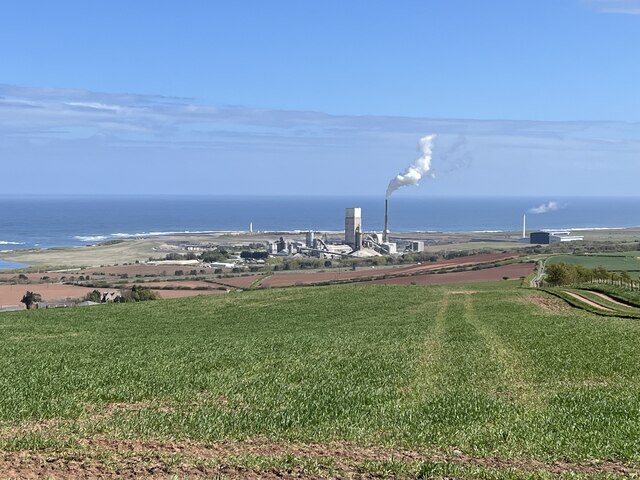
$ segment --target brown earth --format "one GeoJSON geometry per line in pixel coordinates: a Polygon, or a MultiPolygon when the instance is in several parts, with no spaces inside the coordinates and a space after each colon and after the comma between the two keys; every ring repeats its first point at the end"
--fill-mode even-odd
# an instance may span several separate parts
{"type": "MultiPolygon", "coordinates": [[[[81,275],[85,275],[84,272],[77,271],[79,272],[67,273],[54,273],[48,272],[32,273],[22,274],[27,277],[29,281],[41,281],[42,277],[48,276],[50,280],[57,281],[64,277],[77,276],[81,275]]],[[[0,280],[17,280],[18,274],[14,273],[0,273],[0,280]]]]}
{"type": "Polygon", "coordinates": [[[109,439],[97,437],[80,440],[80,449],[67,453],[22,451],[0,453],[0,470],[4,477],[32,479],[41,478],[63,479],[80,478],[176,478],[208,478],[221,475],[227,478],[380,478],[362,467],[364,462],[392,461],[410,466],[417,466],[424,462],[434,462],[462,467],[479,467],[528,476],[539,473],[556,476],[572,474],[593,475],[615,475],[619,478],[635,477],[640,471],[637,467],[614,461],[594,460],[583,462],[560,461],[548,462],[525,458],[473,457],[453,448],[449,451],[415,451],[353,445],[345,442],[334,442],[326,444],[297,444],[279,443],[258,439],[241,442],[227,442],[204,445],[193,442],[159,442],[109,439]],[[244,465],[241,457],[252,457],[256,458],[289,459],[290,465],[278,468],[268,466],[269,462],[244,465]],[[313,467],[305,467],[304,460],[312,460],[313,467]]]}
{"type": "Polygon", "coordinates": [[[255,282],[260,279],[266,276],[264,275],[250,275],[246,276],[226,277],[220,278],[216,278],[215,281],[220,284],[244,289],[248,288],[255,282]]]}
{"type": "MultiPolygon", "coordinates": [[[[410,450],[337,441],[325,443],[299,443],[276,441],[260,436],[241,441],[199,442],[187,440],[153,440],[117,439],[103,435],[83,436],[79,433],[92,424],[126,412],[137,413],[151,408],[163,412],[172,412],[177,405],[143,401],[130,403],[116,403],[87,408],[82,416],[77,419],[34,420],[15,425],[0,425],[0,438],[6,440],[32,434],[53,438],[73,446],[61,450],[47,449],[34,451],[24,448],[17,451],[0,451],[0,478],[52,478],[59,479],[92,478],[206,478],[220,475],[236,478],[380,478],[364,468],[365,462],[381,462],[391,460],[409,467],[417,467],[424,462],[446,463],[461,467],[478,467],[492,469],[502,472],[519,473],[526,479],[534,472],[558,476],[570,474],[595,475],[614,475],[619,478],[636,477],[640,472],[639,466],[614,460],[594,459],[586,461],[574,461],[567,459],[547,461],[524,457],[472,456],[452,446],[444,450],[430,449],[410,450]],[[268,465],[277,463],[286,465],[278,467],[268,465]]],[[[222,397],[215,400],[223,403],[227,400],[222,397]]]]}
{"type": "Polygon", "coordinates": [[[135,285],[154,289],[155,288],[201,288],[216,289],[219,285],[203,281],[185,280],[186,281],[181,281],[139,282],[134,282],[130,285],[136,284],[135,285]]]}
{"type": "Polygon", "coordinates": [[[543,310],[550,313],[560,313],[565,312],[570,309],[569,305],[565,302],[555,297],[541,293],[526,292],[528,293],[523,296],[522,302],[535,305],[539,307],[543,310]]]}
{"type": "MultiPolygon", "coordinates": [[[[91,291],[96,290],[95,288],[80,287],[60,284],[41,284],[37,285],[0,285],[0,306],[19,305],[24,294],[28,291],[32,291],[41,295],[44,301],[65,300],[69,298],[75,299],[83,297],[91,291]]],[[[97,289],[102,293],[116,290],[114,289],[97,289]]]]}
{"type": "MultiPolygon", "coordinates": [[[[127,274],[131,276],[140,275],[163,275],[164,271],[168,275],[175,275],[175,271],[180,270],[184,272],[190,272],[191,270],[195,270],[199,271],[204,268],[200,265],[151,265],[135,264],[133,265],[110,266],[104,267],[96,267],[83,270],[76,274],[89,274],[93,275],[101,273],[105,273],[107,275],[118,275],[127,274]]],[[[204,269],[209,273],[213,273],[213,269],[204,269]]]]}
{"type": "Polygon", "coordinates": [[[417,265],[412,265],[400,267],[391,267],[373,268],[364,270],[348,271],[304,272],[281,273],[270,276],[261,283],[262,288],[278,287],[340,281],[345,281],[370,277],[380,277],[386,275],[410,275],[444,268],[495,262],[514,257],[514,253],[501,253],[497,254],[486,254],[469,256],[417,265]]]}
{"type": "Polygon", "coordinates": [[[440,284],[481,282],[502,280],[505,276],[509,279],[517,279],[532,272],[535,265],[534,263],[521,263],[519,264],[512,264],[503,266],[463,272],[454,272],[438,274],[433,274],[416,275],[405,277],[381,279],[364,282],[364,284],[393,284],[402,285],[415,284],[419,285],[440,284]]]}

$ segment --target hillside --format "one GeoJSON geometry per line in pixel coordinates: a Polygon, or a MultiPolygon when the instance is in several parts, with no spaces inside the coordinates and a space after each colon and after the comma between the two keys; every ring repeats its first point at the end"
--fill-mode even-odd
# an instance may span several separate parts
{"type": "Polygon", "coordinates": [[[547,294],[518,288],[516,282],[440,286],[353,285],[244,292],[218,296],[75,309],[6,313],[0,316],[0,471],[26,476],[108,475],[145,477],[260,476],[433,476],[463,478],[543,478],[576,474],[576,478],[605,474],[623,477],[640,471],[640,353],[640,323],[634,320],[601,317],[575,309],[547,294]]]}

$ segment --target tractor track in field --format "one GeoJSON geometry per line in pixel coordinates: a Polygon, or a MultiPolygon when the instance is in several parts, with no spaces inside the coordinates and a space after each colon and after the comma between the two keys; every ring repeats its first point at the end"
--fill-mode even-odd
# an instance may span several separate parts
{"type": "Polygon", "coordinates": [[[592,290],[587,290],[591,293],[604,300],[621,307],[628,308],[633,308],[631,305],[625,304],[601,292],[596,291],[592,290]]]}
{"type": "Polygon", "coordinates": [[[602,305],[583,296],[571,291],[563,290],[562,292],[567,295],[583,303],[599,310],[604,311],[608,313],[615,313],[615,310],[602,305]]]}

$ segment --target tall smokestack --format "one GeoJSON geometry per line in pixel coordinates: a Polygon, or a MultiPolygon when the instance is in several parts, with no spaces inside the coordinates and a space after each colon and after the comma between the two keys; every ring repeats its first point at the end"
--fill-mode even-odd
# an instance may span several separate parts
{"type": "Polygon", "coordinates": [[[522,237],[523,239],[526,238],[526,214],[524,214],[523,217],[523,228],[522,237]]]}
{"type": "Polygon", "coordinates": [[[388,233],[388,198],[385,199],[384,216],[384,222],[383,239],[382,237],[383,242],[387,242],[388,241],[387,237],[388,233]]]}

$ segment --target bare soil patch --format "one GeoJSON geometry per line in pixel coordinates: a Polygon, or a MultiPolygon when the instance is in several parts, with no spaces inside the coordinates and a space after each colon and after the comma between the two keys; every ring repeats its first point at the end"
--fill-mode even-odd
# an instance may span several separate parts
{"type": "Polygon", "coordinates": [[[263,277],[263,275],[250,275],[246,276],[242,276],[228,277],[219,278],[215,279],[216,283],[223,285],[232,286],[232,287],[245,289],[250,287],[254,282],[263,277]]]}
{"type": "Polygon", "coordinates": [[[214,289],[221,285],[219,285],[203,281],[192,281],[186,280],[184,281],[179,281],[141,282],[134,282],[133,284],[149,288],[177,288],[175,289],[184,288],[201,288],[214,289]]]}
{"type": "Polygon", "coordinates": [[[223,475],[238,478],[373,478],[361,468],[362,462],[392,460],[410,465],[425,462],[446,462],[463,467],[468,466],[524,472],[546,472],[555,475],[574,473],[590,475],[611,474],[630,476],[640,473],[639,468],[619,462],[594,460],[587,462],[560,461],[547,463],[532,459],[508,459],[497,457],[476,458],[454,449],[449,452],[417,451],[358,446],[343,442],[323,444],[298,444],[276,443],[259,439],[242,442],[225,442],[206,445],[192,442],[121,441],[97,438],[81,440],[82,449],[66,453],[41,452],[0,453],[0,471],[12,478],[168,478],[177,475],[195,478],[223,475]],[[260,469],[242,464],[238,457],[250,455],[256,457],[286,457],[294,459],[292,465],[284,469],[266,466],[260,469]],[[301,459],[316,460],[314,471],[305,470],[301,459]]]}
{"type": "Polygon", "coordinates": [[[570,310],[570,308],[566,303],[555,297],[548,296],[537,292],[532,292],[522,297],[523,303],[532,304],[550,313],[561,313],[570,310]]]}

